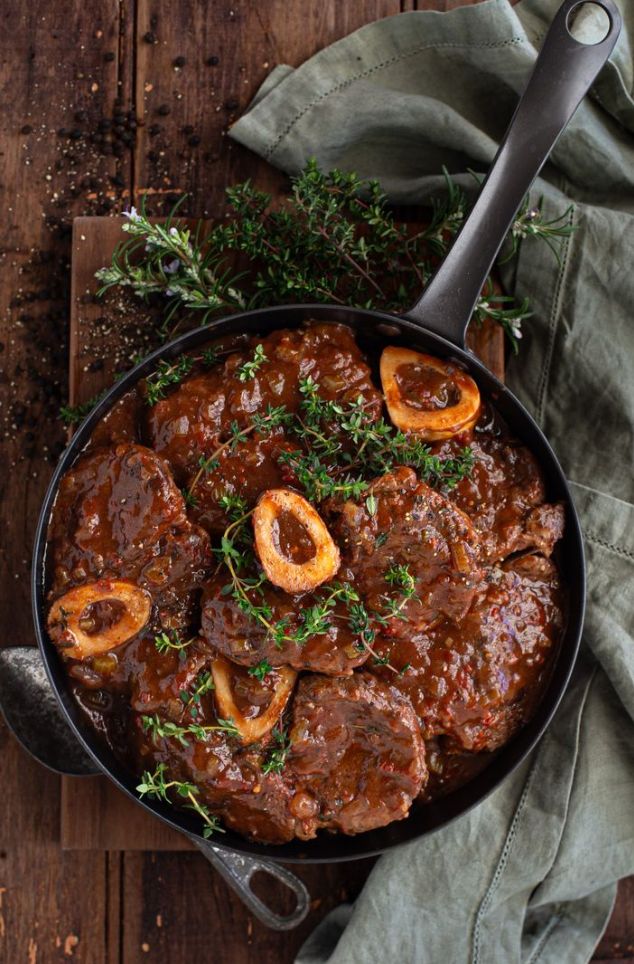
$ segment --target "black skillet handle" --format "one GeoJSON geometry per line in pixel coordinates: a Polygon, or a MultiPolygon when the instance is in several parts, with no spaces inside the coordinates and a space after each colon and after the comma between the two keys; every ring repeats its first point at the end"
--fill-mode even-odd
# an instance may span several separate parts
{"type": "Polygon", "coordinates": [[[306,917],[310,908],[310,896],[304,884],[300,879],[285,868],[274,862],[222,849],[197,837],[188,837],[237,894],[254,916],[269,928],[278,931],[285,931],[297,927],[306,917]],[[284,916],[280,915],[267,906],[254,892],[251,887],[251,880],[254,874],[259,872],[267,874],[280,882],[292,892],[295,898],[295,907],[289,915],[284,916]]]}
{"type": "Polygon", "coordinates": [[[577,41],[570,32],[571,14],[585,4],[585,0],[565,0],[556,15],[546,36],[527,85],[470,215],[457,236],[449,253],[417,302],[405,315],[462,348],[470,318],[494,260],[511,226],[525,195],[547,159],[553,147],[614,48],[621,28],[621,17],[613,0],[592,0],[590,5],[602,8],[609,19],[608,33],[599,43],[588,45],[577,41]]]}

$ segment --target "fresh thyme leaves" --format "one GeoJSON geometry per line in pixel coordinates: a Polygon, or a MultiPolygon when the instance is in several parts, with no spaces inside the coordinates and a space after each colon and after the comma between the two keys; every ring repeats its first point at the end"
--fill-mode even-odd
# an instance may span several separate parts
{"type": "Polygon", "coordinates": [[[172,650],[182,652],[193,642],[193,638],[183,641],[180,637],[177,632],[171,630],[171,634],[163,632],[154,637],[154,643],[159,654],[164,654],[172,650]]]}
{"type": "Polygon", "coordinates": [[[66,405],[61,407],[59,411],[59,416],[63,423],[68,426],[80,423],[93,409],[101,399],[106,392],[103,392],[84,403],[79,404],[75,406],[66,405]]]}
{"type": "Polygon", "coordinates": [[[264,774],[274,773],[280,773],[284,768],[288,754],[291,748],[291,743],[286,730],[281,727],[275,727],[272,731],[273,744],[268,750],[266,758],[262,766],[262,770],[264,774]]]}
{"type": "MultiPolygon", "coordinates": [[[[415,437],[404,434],[382,419],[373,418],[362,395],[346,406],[319,396],[319,385],[310,377],[300,381],[301,402],[298,423],[292,431],[310,446],[309,453],[301,450],[281,451],[277,460],[289,466],[310,501],[320,502],[332,496],[343,499],[359,499],[369,485],[368,479],[391,471],[396,464],[416,468],[420,479],[452,489],[461,479],[469,476],[474,463],[471,449],[465,448],[452,459],[444,459],[432,454],[429,446],[415,437]]],[[[370,494],[365,501],[368,511],[373,515],[377,507],[376,498],[370,494]]]]}
{"type": "Polygon", "coordinates": [[[366,498],[365,503],[366,509],[371,516],[375,516],[378,508],[378,501],[375,496],[372,494],[366,498]]]}
{"type": "Polygon", "coordinates": [[[357,499],[368,487],[369,483],[363,479],[347,475],[340,479],[334,478],[330,467],[324,464],[315,452],[307,453],[297,450],[280,452],[277,460],[291,469],[309,501],[320,502],[329,497],[335,496],[345,499],[357,499]]]}
{"type": "Polygon", "coordinates": [[[232,597],[241,611],[261,625],[279,648],[286,643],[303,646],[312,636],[326,633],[330,627],[330,617],[338,601],[347,602],[352,588],[345,584],[334,583],[311,605],[301,609],[296,619],[285,618],[275,622],[273,610],[263,595],[263,587],[268,583],[263,574],[247,575],[254,572],[253,538],[248,522],[253,510],[243,511],[244,503],[234,497],[224,496],[225,506],[232,517],[220,540],[220,548],[215,550],[228,570],[231,580],[221,592],[232,597]]]}
{"type": "Polygon", "coordinates": [[[284,642],[289,642],[296,645],[303,645],[313,636],[326,634],[331,625],[332,612],[340,599],[344,604],[349,600],[353,591],[348,584],[331,583],[330,587],[320,599],[312,605],[301,610],[299,615],[298,624],[293,630],[289,629],[287,622],[280,621],[275,627],[276,631],[275,639],[280,645],[284,642]]]}
{"type": "Polygon", "coordinates": [[[348,617],[350,630],[359,636],[358,650],[362,652],[366,650],[373,656],[375,664],[385,666],[396,674],[402,674],[406,668],[398,669],[392,665],[386,657],[381,657],[374,648],[374,644],[378,629],[385,627],[392,618],[403,618],[403,609],[410,600],[416,597],[415,582],[406,565],[393,565],[384,574],[385,581],[398,594],[394,596],[384,595],[381,611],[369,611],[355,591],[351,590],[348,603],[348,617]]]}
{"type": "Polygon", "coordinates": [[[282,426],[290,426],[294,420],[294,416],[288,412],[284,405],[276,406],[268,405],[265,413],[254,413],[250,424],[241,429],[236,422],[232,422],[230,428],[230,438],[220,445],[209,457],[201,456],[198,463],[199,469],[188,489],[186,498],[192,499],[195,506],[194,490],[203,476],[217,469],[220,465],[220,456],[228,450],[233,451],[253,433],[265,436],[282,426]]]}
{"type": "Polygon", "coordinates": [[[152,799],[159,799],[171,804],[168,794],[171,789],[180,797],[189,801],[185,806],[198,814],[203,822],[203,837],[208,838],[215,832],[225,832],[219,822],[219,818],[211,814],[208,807],[198,799],[200,792],[199,788],[194,784],[175,780],[169,780],[166,763],[159,763],[154,772],[144,771],[141,778],[142,782],[135,788],[141,797],[147,796],[152,799]]]}
{"type": "Polygon", "coordinates": [[[415,583],[406,565],[400,565],[394,564],[385,573],[384,577],[386,582],[391,586],[401,590],[402,594],[405,598],[410,598],[413,596],[415,583]]]}
{"type": "Polygon", "coordinates": [[[212,675],[209,670],[199,673],[195,681],[193,690],[184,689],[180,691],[179,696],[182,702],[188,709],[192,717],[197,717],[202,696],[214,689],[214,685],[212,675]]]}
{"type": "Polygon", "coordinates": [[[143,715],[141,719],[144,730],[150,733],[152,739],[161,738],[176,738],[184,747],[189,744],[188,736],[193,736],[196,741],[205,741],[209,733],[216,732],[222,732],[231,737],[238,738],[239,732],[232,720],[226,720],[219,718],[216,725],[201,725],[194,723],[185,726],[169,721],[161,720],[157,714],[153,716],[143,715]]]}
{"type": "Polygon", "coordinates": [[[264,352],[263,344],[259,344],[255,346],[253,358],[240,366],[236,372],[238,380],[243,383],[253,379],[261,365],[268,360],[264,352]]]}
{"type": "MultiPolygon", "coordinates": [[[[205,237],[200,229],[193,233],[172,214],[164,224],[151,223],[144,211],[130,210],[125,228],[130,238],[116,249],[111,265],[96,273],[102,284],[100,294],[113,287],[127,287],[144,300],[157,293],[167,299],[164,333],[176,313],[203,312],[203,324],[215,313],[226,313],[252,307],[303,302],[326,302],[399,313],[413,303],[432,273],[432,262],[443,256],[468,213],[466,196],[445,170],[445,192],[434,201],[430,224],[413,234],[404,224],[396,223],[378,183],[364,181],[355,174],[338,171],[322,172],[312,160],[292,182],[292,192],[282,208],[271,205],[271,197],[245,182],[227,190],[233,216],[216,224],[205,237]],[[232,260],[243,253],[249,262],[241,276],[231,269],[232,260]]],[[[547,244],[558,257],[557,242],[570,233],[568,211],[551,220],[543,220],[540,202],[536,207],[527,200],[516,218],[510,237],[510,256],[516,253],[518,245],[537,238],[547,244]]],[[[518,329],[521,317],[508,314],[517,308],[512,302],[499,306],[493,316],[509,334],[518,329]]],[[[478,318],[486,312],[481,304],[478,318]]]]}
{"type": "Polygon", "coordinates": [[[180,490],[183,497],[186,507],[191,508],[195,508],[197,505],[197,501],[195,497],[191,491],[187,489],[183,488],[180,490]]]}
{"type": "Polygon", "coordinates": [[[248,669],[248,675],[252,676],[260,681],[264,680],[268,674],[272,672],[273,668],[267,659],[263,659],[256,665],[248,669]]]}
{"type": "Polygon", "coordinates": [[[173,364],[166,361],[160,361],[155,372],[148,376],[146,380],[146,400],[149,405],[154,405],[160,400],[164,398],[168,387],[180,383],[190,372],[194,364],[194,360],[191,356],[181,355],[173,364]]]}

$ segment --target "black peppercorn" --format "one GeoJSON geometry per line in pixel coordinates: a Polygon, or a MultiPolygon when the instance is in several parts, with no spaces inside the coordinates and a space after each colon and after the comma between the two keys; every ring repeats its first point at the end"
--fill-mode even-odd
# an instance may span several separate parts
{"type": "Polygon", "coordinates": [[[166,116],[170,114],[170,108],[168,104],[163,104],[158,107],[157,112],[160,116],[166,116]]]}
{"type": "Polygon", "coordinates": [[[186,64],[186,58],[182,55],[176,57],[173,62],[173,66],[179,68],[183,68],[186,64]]]}
{"type": "Polygon", "coordinates": [[[214,55],[209,57],[206,62],[208,66],[217,66],[219,63],[219,57],[214,55]]]}
{"type": "Polygon", "coordinates": [[[154,33],[149,31],[144,34],[143,39],[146,43],[151,44],[156,43],[156,37],[154,33]]]}

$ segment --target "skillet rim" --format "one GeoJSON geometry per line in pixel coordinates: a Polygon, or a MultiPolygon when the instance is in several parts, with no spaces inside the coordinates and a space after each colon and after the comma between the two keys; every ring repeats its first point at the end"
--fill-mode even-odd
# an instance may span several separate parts
{"type": "Polygon", "coordinates": [[[44,497],[36,529],[31,575],[32,610],[37,642],[49,680],[68,725],[98,768],[126,795],[174,829],[203,841],[197,817],[164,803],[140,798],[133,788],[139,777],[132,777],[81,718],[63,664],[47,635],[45,609],[47,528],[61,478],[80,455],[94,428],[115,403],[162,360],[171,358],[225,334],[268,332],[314,320],[350,324],[356,335],[368,334],[359,322],[367,319],[383,341],[408,337],[433,343],[431,350],[460,362],[474,375],[484,395],[491,398],[496,409],[511,409],[513,422],[519,422],[527,432],[513,430],[535,455],[551,489],[555,488],[566,509],[566,526],[563,541],[567,567],[564,582],[568,599],[568,618],[547,684],[531,720],[495,754],[484,769],[462,787],[429,804],[413,808],[406,819],[356,836],[322,834],[310,841],[295,840],[282,845],[253,843],[232,830],[203,842],[219,849],[286,863],[334,863],[374,856],[437,831],[484,801],[522,763],[538,743],[552,719],[568,687],[578,655],[585,609],[585,558],[579,520],[563,470],[543,432],[519,400],[473,354],[409,318],[373,310],[325,304],[305,304],[268,307],[225,316],[183,334],[160,347],[115,382],[81,424],[59,460],[44,497]]]}

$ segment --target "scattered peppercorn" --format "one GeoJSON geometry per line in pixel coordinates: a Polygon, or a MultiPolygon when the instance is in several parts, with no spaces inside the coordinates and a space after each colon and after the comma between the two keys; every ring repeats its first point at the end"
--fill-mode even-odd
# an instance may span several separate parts
{"type": "Polygon", "coordinates": [[[32,128],[31,125],[25,124],[21,129],[21,133],[24,135],[28,135],[32,132],[32,128]]]}
{"type": "Polygon", "coordinates": [[[225,104],[225,108],[229,111],[235,111],[239,106],[239,102],[234,98],[230,98],[232,99],[227,100],[225,104]]]}
{"type": "Polygon", "coordinates": [[[201,136],[194,134],[188,138],[188,144],[193,147],[198,146],[201,142],[201,136]]]}
{"type": "Polygon", "coordinates": [[[163,104],[158,107],[157,112],[160,116],[165,116],[170,115],[171,110],[168,104],[163,104]]]}
{"type": "Polygon", "coordinates": [[[219,57],[214,55],[209,57],[206,62],[208,66],[217,66],[219,63],[219,57]]]}
{"type": "Polygon", "coordinates": [[[176,57],[173,62],[173,66],[177,68],[183,68],[186,64],[186,58],[182,55],[176,57]]]}
{"type": "Polygon", "coordinates": [[[109,51],[105,53],[104,54],[103,58],[105,62],[112,62],[116,59],[116,55],[114,51],[109,51]]]}
{"type": "Polygon", "coordinates": [[[154,44],[158,41],[154,33],[149,31],[144,34],[143,39],[146,43],[150,44],[154,44]]]}

